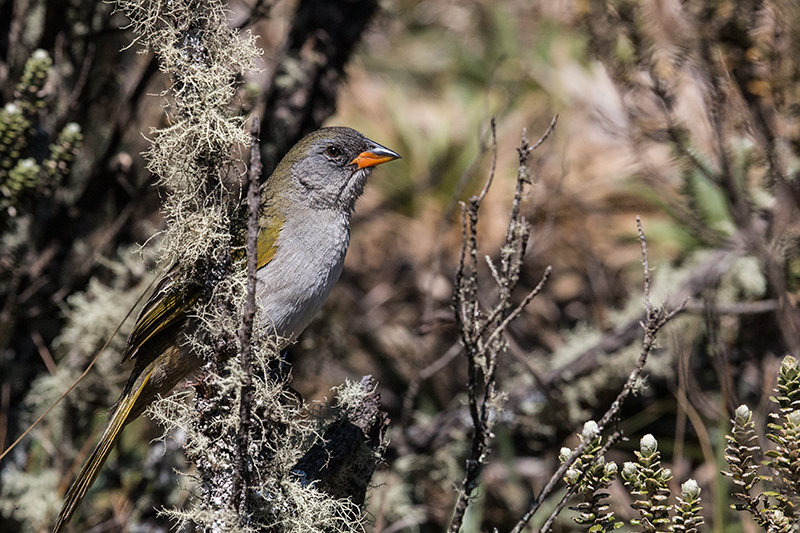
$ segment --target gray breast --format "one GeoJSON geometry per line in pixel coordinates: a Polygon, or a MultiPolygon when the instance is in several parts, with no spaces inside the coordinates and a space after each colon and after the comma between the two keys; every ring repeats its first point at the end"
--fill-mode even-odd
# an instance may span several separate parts
{"type": "Polygon", "coordinates": [[[296,215],[292,221],[287,220],[276,242],[277,248],[275,256],[270,263],[259,269],[257,291],[261,319],[282,338],[281,348],[294,340],[307,326],[325,302],[333,286],[340,277],[349,241],[349,221],[339,213],[327,211],[315,211],[301,215],[296,215]]]}

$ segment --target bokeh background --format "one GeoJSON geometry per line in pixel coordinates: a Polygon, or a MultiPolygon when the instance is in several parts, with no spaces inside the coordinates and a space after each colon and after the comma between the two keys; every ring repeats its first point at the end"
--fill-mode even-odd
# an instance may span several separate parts
{"type": "MultiPolygon", "coordinates": [[[[723,476],[725,439],[735,406],[749,404],[763,438],[779,361],[800,346],[797,294],[800,272],[798,152],[800,137],[800,6],[782,1],[668,0],[624,1],[400,0],[342,3],[351,14],[328,22],[343,27],[373,9],[333,88],[335,107],[303,124],[350,125],[404,157],[375,171],[355,214],[345,270],[324,309],[288,353],[295,388],[309,402],[325,400],[335,385],[370,374],[378,380],[383,404],[391,419],[388,448],[368,499],[373,531],[444,531],[450,519],[472,430],[466,407],[466,371],[451,307],[453,277],[461,244],[460,204],[484,185],[492,158],[491,118],[496,121],[497,173],[478,222],[480,254],[499,258],[514,188],[521,135],[535,142],[557,114],[556,130],[531,156],[532,183],[522,205],[533,230],[518,299],[537,284],[547,265],[554,267],[549,284],[509,329],[497,376],[505,401],[497,416],[492,453],[463,531],[509,531],[557,467],[560,447],[575,446],[584,421],[601,417],[632,370],[641,348],[643,305],[641,255],[634,216],[641,215],[653,270],[652,300],[687,307],[663,332],[645,370],[646,381],[624,407],[617,425],[627,436],[607,456],[619,464],[631,459],[642,435],[652,433],[673,475],[673,494],[688,477],[699,481],[708,531],[757,531],[749,516],[731,511],[730,482],[723,476]]],[[[0,152],[4,175],[0,256],[0,441],[4,448],[79,375],[157,274],[161,195],[143,160],[151,128],[165,125],[166,79],[151,54],[141,52],[113,5],[76,0],[0,1],[0,95],[8,121],[10,105],[32,101],[25,144],[0,152]],[[43,166],[60,134],[70,122],[79,125],[83,143],[65,146],[64,171],[14,187],[9,168],[29,156],[43,166]],[[36,49],[46,50],[53,64],[33,95],[20,94],[26,63],[36,49]]],[[[46,531],[60,503],[60,492],[87,452],[86,437],[100,429],[130,370],[117,364],[131,320],[127,321],[85,381],[0,466],[0,531],[46,531]]],[[[174,439],[152,442],[162,431],[146,419],[129,428],[78,516],[74,531],[168,531],[170,523],[152,509],[186,502],[172,469],[186,467],[174,439]]],[[[259,35],[261,70],[245,76],[238,105],[242,114],[264,114],[295,18],[296,2],[230,2],[230,24],[259,35]]],[[[635,517],[629,492],[616,483],[610,488],[612,511],[624,519],[635,517]]],[[[482,300],[490,304],[496,296],[488,268],[481,272],[482,300]]],[[[560,497],[557,492],[528,526],[535,532],[560,497]]],[[[565,510],[553,531],[579,531],[565,510]]]]}

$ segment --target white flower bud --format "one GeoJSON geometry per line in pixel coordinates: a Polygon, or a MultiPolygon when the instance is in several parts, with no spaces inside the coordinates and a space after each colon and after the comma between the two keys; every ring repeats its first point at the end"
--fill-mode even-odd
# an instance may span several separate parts
{"type": "Polygon", "coordinates": [[[736,419],[742,424],[749,422],[752,416],[750,409],[746,405],[742,404],[736,409],[735,414],[736,419]]]}
{"type": "Polygon", "coordinates": [[[686,501],[693,501],[698,499],[700,495],[701,491],[700,487],[694,479],[689,479],[681,485],[681,498],[686,501]]]}
{"type": "Polygon", "coordinates": [[[640,445],[640,449],[642,454],[646,456],[650,456],[657,451],[657,441],[652,434],[648,434],[641,438],[640,445]]]}
{"type": "Polygon", "coordinates": [[[593,439],[597,436],[598,432],[598,426],[596,422],[592,420],[590,420],[585,423],[583,427],[582,436],[584,440],[589,440],[593,439]]]}

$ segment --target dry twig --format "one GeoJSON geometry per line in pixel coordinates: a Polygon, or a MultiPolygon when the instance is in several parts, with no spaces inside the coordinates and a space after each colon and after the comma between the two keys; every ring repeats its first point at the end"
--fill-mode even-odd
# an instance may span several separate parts
{"type": "Polygon", "coordinates": [[[244,305],[242,323],[238,333],[239,338],[241,365],[244,376],[244,382],[241,387],[240,424],[237,436],[237,448],[236,452],[237,472],[235,479],[234,497],[238,498],[240,517],[245,516],[246,491],[250,480],[247,456],[251,419],[251,407],[254,395],[253,384],[252,343],[253,325],[256,308],[257,252],[259,193],[259,179],[261,172],[261,163],[258,138],[260,131],[259,119],[254,116],[251,127],[251,158],[246,184],[248,213],[247,236],[247,290],[244,305]]]}
{"type": "Polygon", "coordinates": [[[462,203],[462,246],[455,280],[454,303],[457,326],[467,360],[469,410],[474,430],[460,492],[449,527],[451,533],[459,531],[472,494],[478,484],[481,472],[487,460],[490,442],[493,437],[491,416],[497,401],[496,375],[499,354],[506,349],[505,332],[508,326],[542,289],[552,270],[547,268],[539,284],[516,306],[512,302],[511,297],[517,285],[530,234],[530,226],[520,210],[524,189],[530,182],[528,159],[533,150],[547,138],[555,126],[557,116],[542,136],[534,145],[530,145],[524,133],[519,151],[519,164],[514,198],[504,245],[500,250],[500,265],[495,265],[490,258],[486,259],[499,290],[498,302],[486,310],[479,301],[477,235],[478,212],[494,178],[497,145],[495,123],[491,122],[493,159],[490,173],[480,194],[471,198],[467,204],[462,203]]]}
{"type": "Polygon", "coordinates": [[[568,489],[551,514],[539,530],[544,533],[548,532],[557,517],[566,505],[568,501],[580,487],[580,483],[592,466],[609,451],[611,447],[623,437],[622,431],[615,431],[608,439],[606,443],[595,455],[593,459],[582,471],[577,481],[568,489]]]}
{"type": "MultiPolygon", "coordinates": [[[[628,378],[622,390],[598,423],[597,434],[601,434],[618,414],[624,402],[639,379],[648,357],[655,345],[657,332],[665,325],[682,311],[684,303],[669,311],[664,305],[655,308],[650,299],[650,293],[651,281],[646,240],[640,219],[637,215],[636,221],[642,250],[642,261],[643,267],[645,320],[641,325],[644,331],[644,337],[638,362],[628,378]]],[[[583,453],[591,440],[587,438],[577,447],[551,478],[512,530],[512,533],[520,533],[527,523],[569,468],[583,453]]]]}

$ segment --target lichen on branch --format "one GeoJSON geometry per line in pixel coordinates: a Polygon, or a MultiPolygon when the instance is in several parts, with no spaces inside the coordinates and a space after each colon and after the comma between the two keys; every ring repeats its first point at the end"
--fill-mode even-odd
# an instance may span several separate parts
{"type": "Polygon", "coordinates": [[[151,131],[152,144],[147,153],[148,169],[157,176],[158,184],[166,190],[163,211],[168,223],[162,253],[163,263],[193,265],[200,259],[216,255],[219,247],[227,247],[229,240],[229,195],[224,183],[227,174],[241,162],[236,151],[248,141],[243,118],[234,107],[238,83],[244,73],[254,69],[256,57],[260,54],[253,35],[248,32],[241,34],[228,25],[226,5],[214,0],[175,0],[167,2],[120,0],[117,7],[131,20],[129,26],[137,36],[135,40],[156,53],[161,71],[170,76],[170,88],[165,92],[168,126],[151,131]]]}

